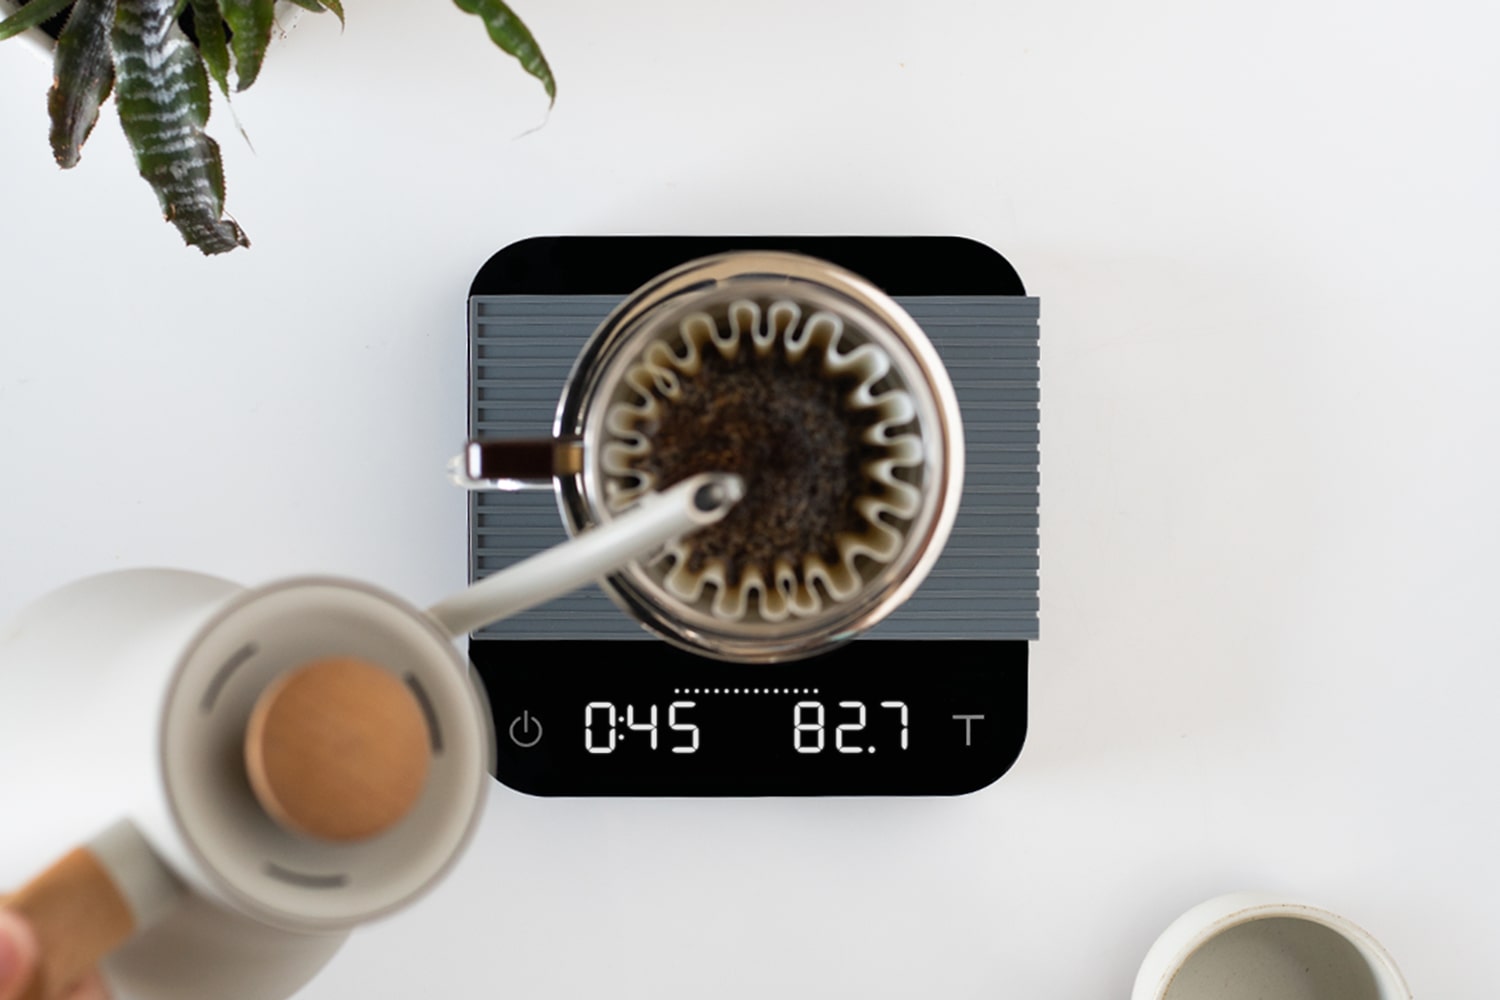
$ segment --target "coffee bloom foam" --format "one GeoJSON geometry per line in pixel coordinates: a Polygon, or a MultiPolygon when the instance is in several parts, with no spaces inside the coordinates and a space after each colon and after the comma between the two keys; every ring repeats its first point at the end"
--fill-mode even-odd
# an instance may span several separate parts
{"type": "Polygon", "coordinates": [[[900,556],[906,529],[919,510],[924,446],[915,428],[916,407],[910,392],[895,383],[890,356],[835,314],[822,309],[804,317],[802,307],[789,299],[776,299],[765,305],[743,298],[730,303],[720,317],[699,311],[682,318],[675,333],[667,332],[648,344],[627,371],[605,414],[605,438],[600,452],[606,504],[613,513],[626,509],[645,492],[667,487],[643,464],[653,452],[647,429],[657,425],[668,407],[683,396],[683,384],[703,372],[705,352],[714,351],[730,362],[749,350],[757,360],[770,359],[779,351],[791,365],[809,360],[822,378],[855,382],[843,402],[848,412],[871,422],[859,438],[873,456],[858,467],[865,481],[857,487],[858,530],[840,531],[834,540],[835,560],[810,552],[793,559],[778,556],[769,567],[747,563],[732,581],[729,562],[720,555],[694,560],[693,537],[676,540],[644,569],[671,598],[724,622],[774,624],[792,618],[811,618],[859,596],[867,583],[900,556]]]}

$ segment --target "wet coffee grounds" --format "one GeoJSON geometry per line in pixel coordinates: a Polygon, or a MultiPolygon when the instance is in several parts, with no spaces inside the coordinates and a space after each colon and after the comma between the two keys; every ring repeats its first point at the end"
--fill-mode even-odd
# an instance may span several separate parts
{"type": "Polygon", "coordinates": [[[697,376],[680,375],[683,390],[678,400],[661,399],[661,419],[640,425],[652,448],[636,462],[663,487],[704,471],[736,472],[746,479],[746,497],[720,522],[691,537],[688,569],[697,573],[713,558],[726,561],[729,586],[737,585],[747,568],[758,567],[768,584],[776,561],[785,559],[798,569],[804,555],[818,555],[831,565],[838,561],[836,541],[842,532],[862,532],[865,523],[854,507],[856,499],[880,490],[861,470],[866,463],[881,456],[885,448],[861,442],[861,435],[880,418],[875,411],[849,408],[844,400],[859,383],[854,377],[835,379],[820,374],[821,357],[813,350],[793,365],[778,351],[762,358],[745,349],[733,361],[710,349],[697,376]]]}

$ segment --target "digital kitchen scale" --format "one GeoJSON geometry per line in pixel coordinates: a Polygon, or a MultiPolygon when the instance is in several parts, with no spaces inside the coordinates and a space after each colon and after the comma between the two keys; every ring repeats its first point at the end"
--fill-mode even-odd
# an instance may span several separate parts
{"type": "MultiPolygon", "coordinates": [[[[487,688],[495,723],[498,780],[522,793],[568,796],[946,795],[970,793],[998,779],[1016,761],[1025,738],[1028,641],[1038,638],[1039,306],[1005,258],[983,244],[955,237],[628,237],[540,237],[513,244],[491,257],[473,280],[469,296],[469,434],[475,438],[548,434],[565,382],[583,344],[609,312],[638,287],[684,262],[727,251],[774,249],[808,254],[844,267],[884,289],[922,326],[942,357],[960,401],[967,455],[964,493],[950,539],[929,577],[907,602],[865,635],[817,657],[778,665],[735,665],[685,652],[647,632],[594,586],[477,632],[469,656],[487,688]]],[[[553,492],[473,492],[469,528],[470,574],[474,581],[567,538],[553,492]]]]}

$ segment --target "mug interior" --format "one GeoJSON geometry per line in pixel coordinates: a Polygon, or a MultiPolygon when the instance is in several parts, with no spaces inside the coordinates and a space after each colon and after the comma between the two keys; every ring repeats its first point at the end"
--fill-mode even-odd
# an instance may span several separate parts
{"type": "Polygon", "coordinates": [[[1158,996],[1160,1000],[1261,1000],[1270,996],[1282,1000],[1409,1000],[1410,994],[1386,951],[1364,931],[1331,914],[1270,909],[1257,913],[1243,913],[1207,931],[1185,949],[1158,996]]]}

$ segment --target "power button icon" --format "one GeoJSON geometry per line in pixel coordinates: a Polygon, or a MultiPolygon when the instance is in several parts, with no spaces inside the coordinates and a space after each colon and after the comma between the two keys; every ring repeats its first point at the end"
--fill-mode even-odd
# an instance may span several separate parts
{"type": "Polygon", "coordinates": [[[534,746],[542,739],[542,726],[539,720],[527,711],[523,713],[512,721],[509,727],[509,736],[513,743],[519,747],[526,748],[534,746]]]}

